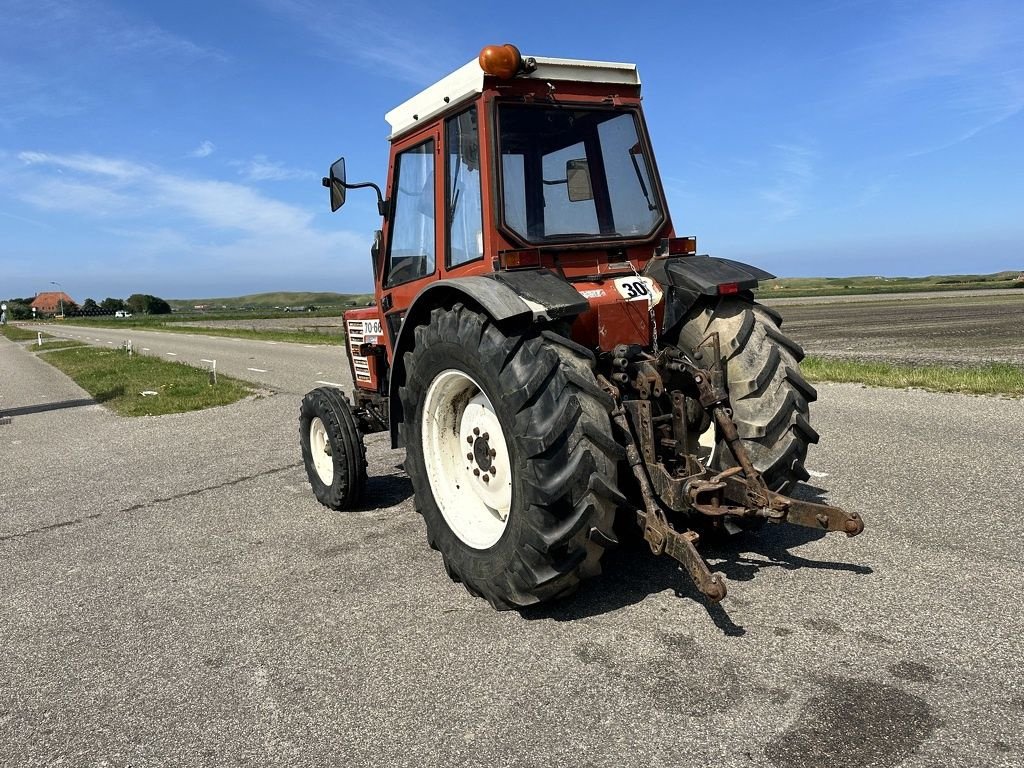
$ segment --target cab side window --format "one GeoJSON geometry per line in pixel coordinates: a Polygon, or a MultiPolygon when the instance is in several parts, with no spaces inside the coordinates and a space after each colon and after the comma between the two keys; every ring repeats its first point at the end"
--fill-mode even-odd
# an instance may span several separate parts
{"type": "Polygon", "coordinates": [[[398,154],[393,189],[394,203],[387,274],[385,285],[390,287],[432,274],[435,269],[435,251],[434,140],[430,140],[398,154]]]}
{"type": "Polygon", "coordinates": [[[476,107],[446,120],[445,128],[447,175],[448,266],[454,267],[483,257],[483,238],[479,136],[476,107]]]}

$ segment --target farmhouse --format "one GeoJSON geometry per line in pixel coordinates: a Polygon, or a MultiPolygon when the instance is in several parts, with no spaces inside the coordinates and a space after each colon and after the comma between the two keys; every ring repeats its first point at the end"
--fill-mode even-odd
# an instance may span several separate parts
{"type": "Polygon", "coordinates": [[[31,306],[39,315],[51,315],[60,313],[64,309],[69,309],[77,306],[73,299],[67,294],[62,291],[56,292],[43,292],[38,294],[32,302],[31,306]]]}

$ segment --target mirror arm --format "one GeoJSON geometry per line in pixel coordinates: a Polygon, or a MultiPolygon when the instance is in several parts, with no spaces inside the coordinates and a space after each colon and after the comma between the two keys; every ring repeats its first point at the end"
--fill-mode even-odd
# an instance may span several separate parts
{"type": "Polygon", "coordinates": [[[382,217],[387,218],[388,205],[389,201],[383,197],[381,190],[374,182],[363,182],[361,183],[342,183],[346,189],[350,189],[370,187],[375,190],[378,200],[378,212],[382,217]]]}

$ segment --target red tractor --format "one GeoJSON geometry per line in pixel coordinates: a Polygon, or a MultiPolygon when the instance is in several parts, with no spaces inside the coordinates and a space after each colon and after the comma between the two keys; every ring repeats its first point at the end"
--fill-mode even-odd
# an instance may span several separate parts
{"type": "Polygon", "coordinates": [[[807,412],[817,393],[800,374],[801,348],[780,331],[781,316],[753,300],[752,290],[771,274],[735,261],[696,254],[696,239],[674,233],[644,121],[637,69],[634,65],[521,56],[515,46],[489,46],[475,59],[387,114],[392,130],[386,195],[374,183],[348,183],[342,158],[323,181],[337,211],[350,188],[375,188],[382,222],[371,249],[376,305],[346,312],[347,347],[354,387],[350,400],[339,389],[319,388],[305,395],[299,415],[303,459],[316,497],[333,510],[357,506],[367,481],[363,434],[389,429],[393,446],[406,448],[405,464],[431,547],[439,550],[449,576],[502,610],[570,595],[582,579],[599,574],[602,553],[618,541],[616,521],[636,521],[652,551],[678,559],[709,599],[721,600],[726,586],[694,548],[702,524],[733,531],[769,520],[858,535],[864,526],[858,514],[782,495],[807,476],[804,463],[809,444],[819,440],[807,412]]]}

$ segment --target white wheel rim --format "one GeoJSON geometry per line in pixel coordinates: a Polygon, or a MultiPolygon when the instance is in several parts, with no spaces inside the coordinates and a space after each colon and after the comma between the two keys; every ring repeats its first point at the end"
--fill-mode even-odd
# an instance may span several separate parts
{"type": "Polygon", "coordinates": [[[320,417],[315,417],[311,422],[309,432],[309,444],[314,467],[321,482],[326,486],[332,486],[334,475],[334,466],[331,448],[325,425],[320,417]]]}
{"type": "Polygon", "coordinates": [[[707,462],[708,466],[712,466],[716,457],[718,441],[716,425],[713,419],[708,428],[698,437],[698,455],[707,462]]]}
{"type": "Polygon", "coordinates": [[[466,545],[475,549],[486,549],[498,542],[506,528],[512,501],[512,477],[508,447],[501,425],[490,401],[476,382],[460,370],[448,369],[439,373],[432,381],[425,395],[421,428],[423,457],[428,480],[436,503],[450,529],[466,545]]]}

